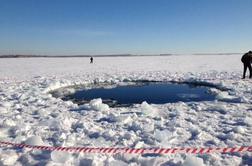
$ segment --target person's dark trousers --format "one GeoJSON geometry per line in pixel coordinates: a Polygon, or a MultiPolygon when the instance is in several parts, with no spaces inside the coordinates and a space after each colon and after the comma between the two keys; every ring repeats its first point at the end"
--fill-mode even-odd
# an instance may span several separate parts
{"type": "Polygon", "coordinates": [[[247,63],[243,63],[244,65],[243,75],[243,79],[244,79],[246,74],[247,68],[249,68],[250,75],[249,78],[252,78],[252,70],[251,63],[249,62],[247,63]]]}

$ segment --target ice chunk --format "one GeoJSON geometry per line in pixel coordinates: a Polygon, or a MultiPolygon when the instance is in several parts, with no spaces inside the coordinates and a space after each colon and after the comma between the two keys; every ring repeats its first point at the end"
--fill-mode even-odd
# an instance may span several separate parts
{"type": "Polygon", "coordinates": [[[110,166],[128,166],[128,164],[122,161],[116,160],[112,160],[114,161],[110,161],[108,162],[110,166]]]}
{"type": "Polygon", "coordinates": [[[5,119],[3,122],[3,126],[7,127],[11,127],[16,126],[16,123],[11,119],[5,119]]]}
{"type": "Polygon", "coordinates": [[[109,110],[109,106],[107,104],[103,104],[102,101],[102,99],[100,98],[96,99],[94,99],[90,101],[89,105],[90,105],[92,110],[101,111],[108,111],[109,110]]]}
{"type": "Polygon", "coordinates": [[[142,126],[141,124],[142,131],[147,132],[152,132],[154,129],[155,128],[153,120],[149,119],[145,119],[145,120],[142,124],[142,126]]]}
{"type": "Polygon", "coordinates": [[[7,137],[9,135],[8,130],[8,128],[0,128],[0,139],[3,138],[7,137]]]}
{"type": "MultiPolygon", "coordinates": [[[[148,158],[146,159],[140,160],[141,165],[148,166],[156,166],[159,165],[157,166],[166,165],[166,163],[164,164],[165,161],[164,158],[160,157],[149,157],[149,160],[148,158]]],[[[150,155],[152,155],[151,153],[150,155]]],[[[168,165],[170,165],[169,163],[168,165]]],[[[173,165],[172,163],[171,165],[173,165]]]]}
{"type": "Polygon", "coordinates": [[[130,129],[134,131],[141,130],[139,131],[148,132],[152,132],[154,129],[154,122],[152,120],[148,119],[144,120],[146,121],[140,121],[142,122],[136,121],[135,121],[131,124],[130,129]]]}
{"type": "Polygon", "coordinates": [[[25,141],[25,144],[30,145],[34,145],[39,146],[40,145],[44,145],[44,143],[41,137],[39,136],[33,136],[29,138],[25,141]]]}
{"type": "Polygon", "coordinates": [[[159,117],[158,110],[153,107],[150,105],[145,101],[143,102],[142,102],[141,106],[140,106],[143,113],[146,115],[154,118],[155,117],[159,117]]]}
{"type": "Polygon", "coordinates": [[[177,134],[174,132],[167,130],[157,130],[159,129],[155,130],[154,135],[155,139],[161,143],[162,145],[169,144],[175,141],[177,141],[177,134]]]}
{"type": "Polygon", "coordinates": [[[134,149],[135,148],[143,148],[145,145],[146,144],[142,141],[138,141],[135,145],[134,149]]]}
{"type": "Polygon", "coordinates": [[[104,160],[106,160],[106,156],[89,154],[85,154],[84,156],[80,156],[79,155],[80,159],[79,165],[82,166],[100,166],[104,165],[104,160]]]}
{"type": "Polygon", "coordinates": [[[118,121],[118,115],[115,113],[111,113],[107,116],[108,122],[114,122],[118,121]]]}
{"type": "Polygon", "coordinates": [[[130,117],[132,116],[126,115],[122,115],[117,117],[117,121],[122,124],[128,124],[132,122],[134,120],[130,117]]]}
{"type": "Polygon", "coordinates": [[[44,91],[44,93],[46,93],[53,90],[58,89],[65,86],[69,85],[69,84],[58,81],[55,81],[51,83],[44,91]]]}
{"type": "Polygon", "coordinates": [[[233,131],[237,133],[242,133],[240,134],[245,133],[245,128],[241,126],[238,126],[234,128],[233,131]]]}
{"type": "Polygon", "coordinates": [[[54,151],[51,153],[51,158],[54,162],[59,163],[63,163],[67,162],[70,158],[70,154],[68,152],[54,151]]]}
{"type": "Polygon", "coordinates": [[[241,99],[234,96],[229,95],[229,93],[224,91],[225,92],[221,92],[216,96],[216,100],[217,99],[221,101],[232,102],[240,102],[241,100],[241,99]]]}
{"type": "Polygon", "coordinates": [[[211,106],[208,108],[207,107],[207,111],[214,112],[218,112],[222,114],[226,114],[228,110],[227,109],[226,105],[218,104],[216,103],[215,105],[211,106]]]}
{"type": "Polygon", "coordinates": [[[1,152],[0,150],[0,165],[15,165],[16,160],[17,162],[18,157],[17,153],[13,150],[6,150],[8,151],[6,151],[1,152]]]}
{"type": "Polygon", "coordinates": [[[251,118],[247,116],[244,120],[244,123],[248,125],[248,126],[252,126],[252,118],[251,118]]]}
{"type": "Polygon", "coordinates": [[[4,107],[0,106],[0,113],[3,114],[8,113],[8,109],[4,107]]]}
{"type": "Polygon", "coordinates": [[[1,104],[0,102],[0,106],[4,107],[5,108],[10,108],[12,106],[10,102],[2,102],[1,104]]]}
{"type": "Polygon", "coordinates": [[[136,132],[131,132],[131,131],[123,134],[125,135],[121,138],[128,140],[132,140],[135,141],[137,138],[136,134],[134,133],[136,132]]]}
{"type": "Polygon", "coordinates": [[[141,130],[141,124],[137,121],[133,121],[133,122],[130,127],[130,129],[134,131],[141,130]]]}
{"type": "Polygon", "coordinates": [[[187,156],[186,159],[182,165],[183,166],[205,166],[204,162],[203,164],[203,159],[193,156],[187,156]]]}
{"type": "Polygon", "coordinates": [[[102,135],[105,139],[109,140],[113,140],[116,133],[116,132],[112,130],[107,130],[109,131],[105,131],[102,135]]]}

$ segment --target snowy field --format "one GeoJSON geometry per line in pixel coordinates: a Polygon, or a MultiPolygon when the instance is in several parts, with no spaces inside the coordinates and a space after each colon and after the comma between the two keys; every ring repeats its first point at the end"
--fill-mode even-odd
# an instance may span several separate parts
{"type": "MultiPolygon", "coordinates": [[[[251,146],[252,138],[252,80],[247,79],[241,80],[243,67],[240,59],[242,55],[206,55],[202,56],[182,55],[181,56],[151,57],[113,57],[94,58],[94,64],[89,64],[89,58],[36,58],[0,59],[0,140],[18,143],[25,143],[33,145],[105,147],[125,147],[134,148],[161,147],[165,148],[174,147],[220,147],[251,146]],[[74,104],[70,101],[64,101],[53,97],[49,92],[58,88],[73,85],[103,82],[118,84],[123,81],[148,80],[210,83],[220,87],[230,88],[229,91],[212,90],[216,95],[216,100],[204,102],[174,103],[158,105],[144,103],[135,105],[129,108],[110,108],[97,99],[84,106],[74,104]],[[140,111],[144,114],[136,114],[140,111]]],[[[142,165],[146,166],[159,165],[183,166],[204,165],[214,165],[218,166],[228,165],[232,166],[239,165],[252,165],[252,156],[251,152],[224,154],[217,153],[197,155],[175,154],[152,156],[121,154],[112,155],[90,154],[75,154],[23,149],[0,148],[0,165],[111,165],[115,166],[122,165],[142,165]]]]}

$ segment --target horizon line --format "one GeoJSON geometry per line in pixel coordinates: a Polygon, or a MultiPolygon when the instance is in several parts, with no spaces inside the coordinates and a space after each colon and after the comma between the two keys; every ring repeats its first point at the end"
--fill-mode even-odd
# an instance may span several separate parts
{"type": "Polygon", "coordinates": [[[69,54],[63,55],[58,54],[53,55],[43,54],[4,54],[0,55],[0,58],[25,58],[34,57],[32,58],[41,57],[49,57],[47,58],[53,57],[51,58],[56,57],[56,58],[59,57],[112,57],[134,56],[164,56],[181,55],[239,55],[244,53],[236,52],[232,53],[186,53],[188,54],[182,53],[171,53],[153,54],[71,54],[73,55],[69,54]]]}

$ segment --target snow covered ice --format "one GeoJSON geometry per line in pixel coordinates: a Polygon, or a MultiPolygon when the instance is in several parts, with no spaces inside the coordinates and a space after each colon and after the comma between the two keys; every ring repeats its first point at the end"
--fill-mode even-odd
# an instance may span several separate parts
{"type": "MultiPolygon", "coordinates": [[[[31,145],[69,146],[112,147],[144,148],[149,147],[220,147],[251,146],[252,138],[252,87],[252,79],[241,80],[242,74],[242,65],[240,61],[241,55],[181,55],[179,56],[140,57],[111,57],[95,58],[95,64],[89,64],[89,58],[34,58],[0,59],[0,140],[16,143],[25,143],[31,145]],[[146,80],[187,82],[213,85],[230,90],[224,91],[210,88],[210,92],[216,94],[216,100],[200,102],[182,102],[162,104],[152,104],[145,102],[129,107],[111,108],[102,102],[102,99],[94,99],[89,104],[79,105],[53,97],[49,92],[62,87],[95,83],[107,83],[120,84],[126,81],[136,81],[139,80],[146,80]]],[[[252,159],[251,152],[224,154],[217,153],[200,155],[190,155],[184,154],[153,156],[126,154],[107,155],[97,154],[74,154],[62,152],[54,152],[35,150],[7,148],[0,147],[0,165],[133,165],[172,165],[176,166],[207,165],[252,165],[252,159]]],[[[71,88],[68,93],[75,91],[71,88]]]]}

